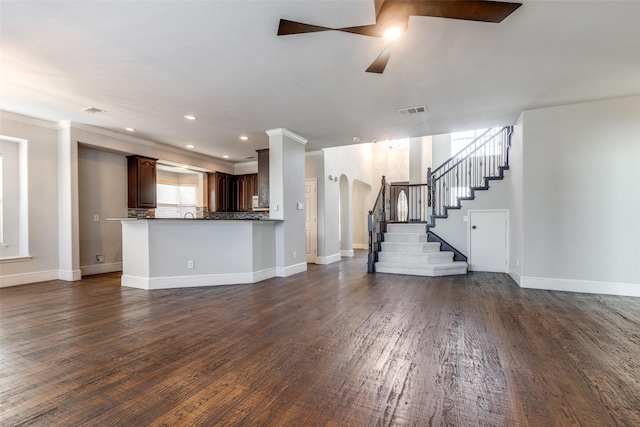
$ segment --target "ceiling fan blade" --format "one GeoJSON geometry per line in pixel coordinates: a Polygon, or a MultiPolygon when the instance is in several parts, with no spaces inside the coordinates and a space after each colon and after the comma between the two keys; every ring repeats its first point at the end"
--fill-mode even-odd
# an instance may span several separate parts
{"type": "Polygon", "coordinates": [[[383,37],[383,32],[381,27],[376,24],[371,25],[359,26],[354,27],[338,28],[335,30],[339,31],[368,36],[373,37],[383,37]]]}
{"type": "Polygon", "coordinates": [[[308,24],[282,19],[280,21],[277,34],[278,36],[285,35],[299,34],[317,32],[334,30],[330,28],[308,24]]]}
{"type": "Polygon", "coordinates": [[[505,2],[486,0],[386,0],[381,6],[377,18],[378,24],[393,20],[403,16],[425,16],[467,20],[485,22],[499,23],[521,6],[522,3],[505,2]]]}
{"type": "Polygon", "coordinates": [[[377,58],[373,62],[367,69],[365,72],[382,74],[383,73],[390,58],[391,50],[388,45],[377,58]]]}

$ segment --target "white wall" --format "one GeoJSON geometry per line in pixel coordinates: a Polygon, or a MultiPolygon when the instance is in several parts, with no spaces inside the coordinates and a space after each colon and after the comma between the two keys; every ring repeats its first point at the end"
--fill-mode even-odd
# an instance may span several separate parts
{"type": "Polygon", "coordinates": [[[432,231],[467,257],[469,254],[469,250],[467,242],[468,226],[467,220],[468,209],[510,209],[510,172],[506,171],[504,180],[490,181],[489,186],[489,190],[475,192],[475,200],[461,201],[461,209],[456,209],[448,210],[448,218],[444,219],[435,219],[436,226],[431,229],[432,231]]]}
{"type": "Polygon", "coordinates": [[[277,222],[275,228],[275,249],[276,275],[282,277],[306,271],[306,242],[304,200],[305,190],[304,186],[305,176],[305,159],[304,146],[307,140],[286,129],[275,129],[266,131],[269,136],[269,160],[270,218],[284,221],[277,222]]]}
{"type": "Polygon", "coordinates": [[[0,286],[6,286],[54,279],[58,279],[58,177],[57,154],[57,132],[55,124],[6,112],[0,112],[0,133],[6,136],[27,140],[28,217],[29,254],[32,258],[23,261],[3,262],[0,266],[0,286]]]}
{"type": "Polygon", "coordinates": [[[524,196],[523,191],[524,168],[523,155],[523,145],[522,114],[514,126],[511,148],[509,152],[509,160],[510,168],[506,173],[509,197],[509,272],[512,277],[519,285],[524,263],[523,248],[523,219],[524,211],[523,200],[524,196]]]}
{"type": "Polygon", "coordinates": [[[117,221],[107,221],[106,218],[122,218],[127,217],[127,161],[124,155],[111,153],[84,147],[80,147],[78,152],[79,198],[80,256],[80,268],[83,275],[103,273],[113,271],[120,271],[122,267],[122,240],[121,223],[117,221]],[[95,260],[98,254],[104,255],[104,260],[101,264],[95,260]],[[98,215],[99,221],[94,221],[94,215],[98,215]]]}
{"type": "Polygon", "coordinates": [[[640,296],[640,167],[640,96],[526,111],[522,114],[523,144],[523,251],[524,265],[521,279],[523,286],[553,288],[614,293],[631,291],[640,296]]]}
{"type": "Polygon", "coordinates": [[[351,223],[352,237],[352,244],[354,249],[368,249],[368,240],[367,215],[363,215],[363,212],[367,212],[371,209],[372,187],[368,184],[355,179],[352,184],[352,219],[351,223]]]}

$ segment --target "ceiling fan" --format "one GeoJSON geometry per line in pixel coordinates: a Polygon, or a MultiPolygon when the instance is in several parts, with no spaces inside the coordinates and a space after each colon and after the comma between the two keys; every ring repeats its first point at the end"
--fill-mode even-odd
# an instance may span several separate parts
{"type": "MultiPolygon", "coordinates": [[[[280,20],[277,36],[328,31],[338,31],[374,37],[392,39],[399,37],[407,28],[410,16],[427,16],[485,22],[499,23],[523,4],[516,3],[486,0],[374,0],[376,15],[376,24],[342,28],[331,28],[296,22],[284,19],[280,20]]],[[[368,68],[366,72],[382,74],[390,58],[390,50],[388,45],[368,68]]]]}

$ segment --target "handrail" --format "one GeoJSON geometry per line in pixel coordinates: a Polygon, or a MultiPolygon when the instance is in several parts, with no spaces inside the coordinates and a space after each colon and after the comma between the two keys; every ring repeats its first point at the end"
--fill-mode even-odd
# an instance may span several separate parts
{"type": "Polygon", "coordinates": [[[374,265],[377,260],[386,229],[386,217],[388,200],[387,195],[387,189],[389,185],[386,181],[385,176],[382,176],[380,189],[372,210],[369,211],[368,219],[369,249],[367,268],[367,272],[371,273],[375,271],[374,265]]]}
{"type": "Polygon", "coordinates": [[[460,200],[472,198],[475,189],[488,187],[487,180],[502,177],[504,169],[508,168],[509,152],[511,143],[512,125],[500,128],[494,128],[486,131],[433,171],[428,170],[429,199],[430,216],[429,223],[433,225],[433,217],[446,216],[447,208],[459,206],[460,200]]]}
{"type": "MultiPolygon", "coordinates": [[[[461,163],[473,154],[485,146],[500,134],[496,133],[488,139],[461,158],[453,165],[446,171],[441,173],[441,176],[445,174],[461,163]]],[[[474,143],[470,143],[465,149],[461,150],[454,156],[444,163],[434,171],[431,173],[434,173],[445,166],[447,162],[454,160],[457,155],[461,154],[466,148],[470,147],[474,143]]],[[[508,129],[511,127],[506,127],[501,129],[508,129]]],[[[481,137],[481,136],[475,139],[474,142],[481,137]]]]}

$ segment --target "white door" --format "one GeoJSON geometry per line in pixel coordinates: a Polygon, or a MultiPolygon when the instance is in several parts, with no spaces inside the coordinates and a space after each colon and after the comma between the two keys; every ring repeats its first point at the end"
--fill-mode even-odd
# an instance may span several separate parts
{"type": "Polygon", "coordinates": [[[305,179],[305,220],[306,242],[306,261],[310,263],[315,263],[317,260],[317,179],[305,179]]]}
{"type": "Polygon", "coordinates": [[[469,268],[473,271],[503,272],[507,272],[507,210],[476,211],[468,210],[469,238],[469,268]]]}

